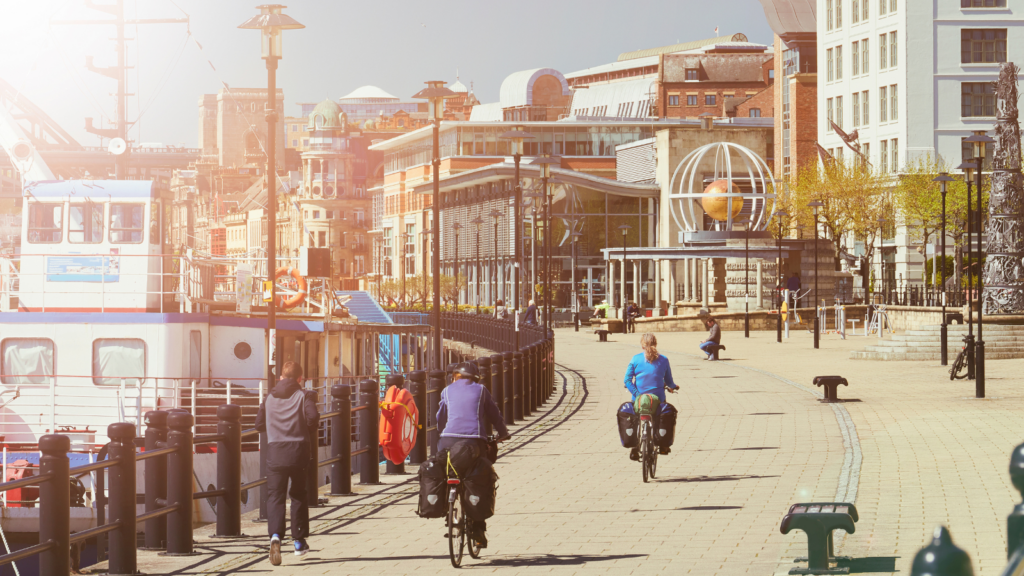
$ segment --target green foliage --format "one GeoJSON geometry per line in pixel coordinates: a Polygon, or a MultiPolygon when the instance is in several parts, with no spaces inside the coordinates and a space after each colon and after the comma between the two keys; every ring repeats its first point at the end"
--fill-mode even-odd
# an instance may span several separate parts
{"type": "MultiPolygon", "coordinates": [[[[935,280],[937,284],[941,284],[943,276],[946,280],[955,276],[955,261],[954,257],[950,255],[945,255],[945,265],[936,271],[935,280]],[[944,267],[944,277],[942,274],[944,267]]],[[[931,286],[936,257],[926,259],[925,266],[925,285],[931,286]]]]}

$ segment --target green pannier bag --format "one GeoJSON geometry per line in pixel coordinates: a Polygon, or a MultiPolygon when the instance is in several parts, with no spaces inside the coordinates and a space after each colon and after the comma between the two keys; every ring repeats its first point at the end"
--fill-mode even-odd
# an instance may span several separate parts
{"type": "Polygon", "coordinates": [[[656,395],[650,394],[641,394],[636,400],[634,404],[635,413],[639,416],[644,415],[653,416],[657,415],[660,407],[660,400],[656,395]]]}

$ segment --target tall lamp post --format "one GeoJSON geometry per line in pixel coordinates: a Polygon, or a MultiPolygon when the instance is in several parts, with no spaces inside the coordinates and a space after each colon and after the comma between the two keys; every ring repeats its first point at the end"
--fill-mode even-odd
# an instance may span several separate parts
{"type": "Polygon", "coordinates": [[[820,331],[818,307],[819,303],[818,280],[818,209],[825,205],[819,200],[809,202],[807,206],[813,208],[814,222],[813,226],[814,238],[814,268],[815,272],[814,291],[814,322],[813,326],[814,330],[814,348],[819,349],[820,331]]]}
{"type": "Polygon", "coordinates": [[[745,299],[744,328],[744,337],[749,339],[749,234],[751,223],[749,222],[744,223],[745,241],[745,274],[744,293],[745,299]]]}
{"type": "Polygon", "coordinates": [[[433,233],[432,229],[428,229],[421,232],[423,236],[423,298],[424,298],[423,305],[424,311],[426,311],[427,298],[429,293],[428,289],[427,280],[428,276],[427,271],[429,267],[430,258],[429,255],[430,252],[427,238],[433,233]]]}
{"type": "Polygon", "coordinates": [[[777,342],[782,343],[782,293],[782,283],[784,279],[782,269],[782,248],[783,226],[783,219],[788,215],[787,211],[779,210],[772,215],[778,219],[779,233],[777,242],[778,252],[776,271],[777,285],[780,298],[779,314],[777,320],[777,342]]]}
{"type": "Polygon", "coordinates": [[[580,232],[574,230],[571,232],[572,242],[571,246],[572,250],[572,271],[571,275],[572,287],[571,292],[573,316],[573,320],[575,331],[579,332],[579,309],[578,304],[579,298],[577,290],[578,290],[576,275],[578,263],[578,239],[584,235],[580,232]]]}
{"type": "Polygon", "coordinates": [[[623,246],[622,272],[621,293],[620,298],[622,305],[623,334],[627,333],[627,320],[626,316],[627,312],[627,305],[626,290],[627,284],[626,280],[627,252],[626,244],[628,231],[631,229],[631,226],[624,224],[618,227],[622,234],[623,246]]]}
{"type": "Polygon", "coordinates": [[[539,229],[537,225],[538,207],[539,201],[545,196],[540,192],[531,192],[523,195],[531,200],[531,235],[529,236],[531,249],[530,254],[531,264],[530,279],[529,283],[530,287],[529,294],[531,299],[536,292],[538,275],[537,256],[537,242],[539,235],[539,229]]]}
{"type": "Polygon", "coordinates": [[[982,173],[984,169],[984,161],[987,144],[995,141],[984,134],[975,134],[964,140],[973,144],[975,152],[975,158],[977,169],[976,173],[977,207],[976,213],[977,225],[978,281],[979,304],[978,315],[978,337],[975,347],[975,364],[976,398],[985,398],[985,357],[983,335],[983,298],[982,275],[982,215],[983,204],[982,183],[982,173]]]}
{"type": "Polygon", "coordinates": [[[257,29],[261,31],[261,53],[266,65],[268,76],[267,104],[265,106],[265,116],[267,123],[267,156],[266,185],[268,193],[267,210],[267,274],[270,281],[270,300],[268,304],[267,360],[268,360],[266,375],[268,387],[273,385],[276,360],[276,288],[274,278],[276,267],[276,211],[277,207],[276,136],[277,111],[276,86],[276,73],[278,62],[282,57],[282,30],[303,29],[305,26],[281,12],[286,7],[275,3],[259,6],[260,14],[252,17],[238,27],[242,29],[257,29]]]}
{"type": "Polygon", "coordinates": [[[504,214],[500,211],[495,209],[488,214],[494,219],[494,229],[493,242],[494,246],[493,255],[493,267],[492,274],[493,282],[492,299],[492,305],[495,305],[498,298],[498,278],[497,274],[498,266],[498,248],[499,226],[499,218],[504,214]]]}
{"type": "Polygon", "coordinates": [[[971,273],[972,255],[972,231],[973,225],[972,188],[976,166],[975,160],[969,158],[957,167],[963,171],[967,188],[967,227],[966,234],[968,239],[965,256],[967,269],[967,281],[966,300],[968,311],[968,333],[963,339],[967,353],[967,364],[968,372],[967,379],[975,379],[975,343],[973,331],[974,321],[971,293],[973,288],[973,281],[971,273]]]}
{"type": "Polygon", "coordinates": [[[401,260],[401,268],[402,266],[401,275],[402,280],[401,299],[401,308],[405,308],[407,306],[406,287],[407,265],[407,260],[408,256],[406,246],[409,234],[407,233],[398,234],[402,241],[402,246],[403,256],[401,260]]]}
{"type": "Polygon", "coordinates": [[[885,217],[879,217],[877,221],[879,228],[879,246],[880,274],[879,279],[881,288],[879,289],[882,296],[881,302],[885,304],[886,294],[886,278],[884,256],[884,229],[886,221],[885,217]]]}
{"type": "Polygon", "coordinates": [[[946,309],[945,277],[946,231],[946,200],[948,183],[954,181],[946,172],[942,172],[932,181],[940,183],[942,202],[942,217],[940,242],[941,246],[941,263],[937,257],[933,257],[933,272],[936,266],[940,266],[941,293],[942,307],[940,329],[940,364],[944,366],[948,365],[948,352],[947,348],[948,336],[946,309]]]}
{"type": "Polygon", "coordinates": [[[481,227],[484,222],[484,220],[478,216],[470,222],[475,226],[476,239],[474,272],[475,286],[475,298],[476,314],[480,315],[480,249],[479,245],[480,241],[480,235],[481,227]]]}
{"type": "MultiPolygon", "coordinates": [[[[432,120],[433,124],[432,139],[433,143],[432,168],[433,192],[431,202],[434,226],[440,230],[440,195],[439,176],[440,160],[439,127],[444,114],[444,100],[460,95],[445,87],[445,81],[427,81],[428,87],[415,94],[413,98],[424,99],[428,101],[428,115],[432,120]]],[[[443,365],[443,343],[440,313],[440,233],[434,233],[433,238],[433,316],[434,338],[434,369],[441,369],[443,365]]]]}
{"type": "Polygon", "coordinates": [[[514,197],[514,211],[512,222],[514,227],[513,282],[513,312],[514,322],[513,351],[519,351],[519,333],[520,329],[519,314],[521,260],[522,228],[521,224],[522,194],[522,189],[520,177],[520,164],[523,153],[523,144],[525,139],[532,139],[533,135],[523,130],[521,126],[517,126],[512,130],[501,134],[499,138],[510,141],[512,145],[512,154],[514,161],[515,178],[514,197]]]}
{"type": "MultiPolygon", "coordinates": [[[[560,165],[560,158],[555,158],[546,153],[530,162],[539,167],[542,186],[541,192],[544,198],[544,257],[545,263],[544,267],[545,323],[545,335],[551,328],[551,316],[553,312],[553,299],[554,283],[552,278],[551,261],[552,257],[551,248],[551,220],[552,216],[551,199],[549,192],[549,183],[552,165],[560,165]]],[[[575,299],[572,306],[575,308],[575,299]]]]}
{"type": "Polygon", "coordinates": [[[457,222],[452,225],[452,229],[454,230],[454,267],[455,289],[455,311],[457,312],[460,301],[461,291],[460,285],[459,254],[459,239],[460,231],[463,226],[457,222]]]}

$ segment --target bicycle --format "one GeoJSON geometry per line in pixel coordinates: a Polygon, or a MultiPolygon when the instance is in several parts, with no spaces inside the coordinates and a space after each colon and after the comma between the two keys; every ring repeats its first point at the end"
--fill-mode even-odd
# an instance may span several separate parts
{"type": "Polygon", "coordinates": [[[640,415],[639,446],[639,450],[641,459],[643,482],[646,483],[655,477],[657,462],[659,451],[654,439],[654,424],[652,415],[640,415]]]}
{"type": "MultiPolygon", "coordinates": [[[[468,540],[468,552],[473,559],[478,559],[482,550],[477,541],[474,521],[466,515],[465,495],[460,478],[447,478],[448,492],[448,511],[446,517],[448,543],[450,560],[453,567],[457,568],[461,567],[468,540]]],[[[487,439],[488,449],[488,456],[496,456],[498,438],[492,435],[487,439]]],[[[508,438],[500,438],[501,442],[508,438]]]]}
{"type": "Polygon", "coordinates": [[[949,371],[951,381],[961,379],[966,379],[969,375],[969,368],[967,362],[968,347],[966,344],[966,338],[964,338],[965,343],[961,350],[958,354],[952,366],[949,371]]]}

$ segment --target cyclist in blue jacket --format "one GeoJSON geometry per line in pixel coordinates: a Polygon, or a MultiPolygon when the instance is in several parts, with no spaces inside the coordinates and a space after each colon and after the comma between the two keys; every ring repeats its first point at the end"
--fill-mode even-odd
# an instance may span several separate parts
{"type": "MultiPolygon", "coordinates": [[[[658,353],[656,337],[650,333],[644,333],[641,338],[641,345],[643,352],[634,356],[627,367],[624,380],[626,389],[631,393],[633,402],[640,396],[644,394],[652,394],[658,397],[662,404],[666,403],[665,391],[673,393],[680,388],[674,383],[668,358],[658,353]]],[[[630,455],[631,460],[639,460],[639,453],[637,448],[632,448],[630,455]]],[[[660,448],[660,454],[668,454],[670,450],[668,446],[660,448]]]]}

